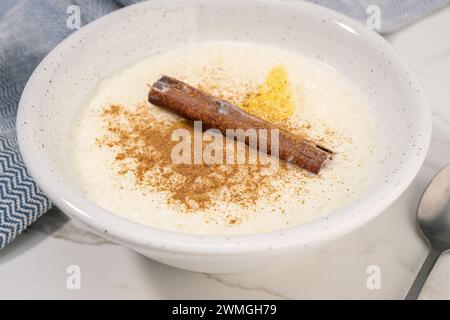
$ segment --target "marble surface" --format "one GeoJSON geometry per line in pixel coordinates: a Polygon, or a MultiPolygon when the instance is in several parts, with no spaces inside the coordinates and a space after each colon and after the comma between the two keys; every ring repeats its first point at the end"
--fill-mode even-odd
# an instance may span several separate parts
{"type": "MultiPolygon", "coordinates": [[[[433,137],[430,150],[424,166],[408,190],[388,209],[374,220],[358,230],[333,242],[311,250],[306,257],[280,260],[248,273],[228,275],[207,275],[177,270],[152,261],[126,248],[116,245],[83,230],[55,209],[48,213],[5,249],[0,251],[0,298],[69,298],[80,299],[84,298],[203,299],[237,298],[274,299],[313,299],[317,298],[358,299],[403,299],[429,249],[415,228],[415,212],[421,195],[432,176],[450,160],[450,39],[447,35],[450,25],[450,7],[391,35],[386,37],[409,62],[422,80],[433,110],[433,137]],[[67,268],[71,265],[79,265],[81,273],[81,288],[76,290],[67,289],[67,268]],[[380,289],[368,289],[367,284],[368,277],[367,268],[374,265],[380,268],[380,289]]],[[[421,295],[421,299],[450,299],[450,253],[442,255],[421,295]]]]}

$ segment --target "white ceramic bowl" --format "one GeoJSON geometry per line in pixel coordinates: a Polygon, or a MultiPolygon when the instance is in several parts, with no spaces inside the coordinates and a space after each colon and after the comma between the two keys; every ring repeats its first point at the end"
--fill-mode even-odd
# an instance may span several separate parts
{"type": "Polygon", "coordinates": [[[421,85],[406,63],[385,40],[362,25],[340,14],[318,6],[297,1],[209,1],[205,0],[179,1],[160,1],[154,0],[125,8],[94,21],[66,39],[46,57],[32,75],[23,93],[18,111],[17,128],[20,149],[29,171],[39,185],[56,205],[68,215],[108,238],[163,263],[183,269],[206,272],[234,272],[260,265],[280,255],[292,253],[344,234],[360,226],[381,212],[399,196],[412,181],[424,161],[431,135],[431,121],[430,112],[421,85]],[[252,41],[293,50],[329,64],[357,83],[367,96],[376,115],[382,119],[381,126],[386,138],[384,169],[379,174],[372,188],[361,198],[326,218],[285,230],[253,235],[228,237],[191,235],[155,229],[126,220],[98,206],[85,198],[70,178],[72,171],[67,158],[71,145],[67,143],[69,130],[82,101],[98,81],[117,69],[146,56],[189,42],[205,40],[231,40],[252,41]]]}

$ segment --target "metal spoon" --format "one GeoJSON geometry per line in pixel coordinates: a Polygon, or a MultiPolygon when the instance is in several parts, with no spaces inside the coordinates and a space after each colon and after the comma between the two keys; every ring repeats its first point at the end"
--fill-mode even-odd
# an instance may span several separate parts
{"type": "Polygon", "coordinates": [[[450,165],[448,165],[434,177],[423,195],[417,213],[417,219],[419,227],[423,236],[427,241],[431,248],[431,250],[428,255],[413,284],[406,297],[407,300],[417,299],[424,284],[433,267],[442,253],[450,248],[450,165]]]}

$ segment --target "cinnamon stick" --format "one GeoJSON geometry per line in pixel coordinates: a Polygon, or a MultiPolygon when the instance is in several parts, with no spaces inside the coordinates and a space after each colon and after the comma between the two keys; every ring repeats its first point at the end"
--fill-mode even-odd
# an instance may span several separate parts
{"type": "MultiPolygon", "coordinates": [[[[313,173],[318,174],[325,163],[331,156],[333,152],[326,148],[305,139],[264,120],[254,116],[227,101],[214,97],[195,88],[179,80],[167,76],[163,76],[151,86],[148,97],[149,102],[155,105],[168,109],[189,120],[202,121],[204,126],[218,129],[225,135],[227,129],[240,129],[244,130],[251,129],[265,129],[269,131],[275,129],[279,129],[279,158],[290,162],[313,173]]],[[[265,151],[270,154],[271,150],[270,145],[270,140],[267,138],[267,146],[265,151]]],[[[243,141],[248,144],[248,140],[243,141]]]]}

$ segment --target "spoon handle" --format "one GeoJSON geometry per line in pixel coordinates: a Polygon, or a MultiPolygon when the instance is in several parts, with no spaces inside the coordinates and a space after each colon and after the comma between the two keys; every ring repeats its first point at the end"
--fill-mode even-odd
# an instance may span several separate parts
{"type": "Polygon", "coordinates": [[[418,297],[426,281],[426,280],[442,252],[431,247],[431,250],[428,255],[419,272],[405,299],[408,300],[417,300],[418,297]]]}

